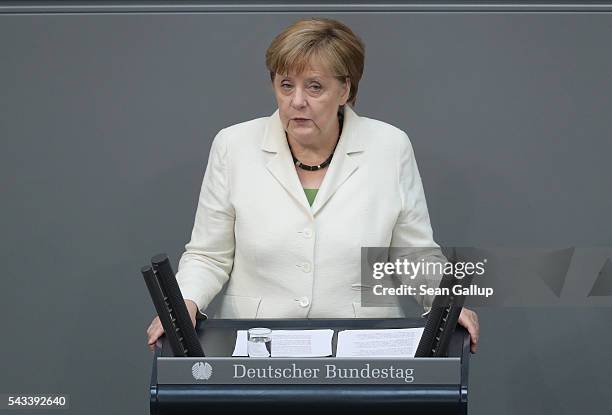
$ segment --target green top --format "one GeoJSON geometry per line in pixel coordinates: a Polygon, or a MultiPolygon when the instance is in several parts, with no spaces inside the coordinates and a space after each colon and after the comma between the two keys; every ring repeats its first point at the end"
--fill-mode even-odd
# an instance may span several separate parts
{"type": "Polygon", "coordinates": [[[318,189],[310,189],[304,188],[304,191],[306,195],[308,201],[311,206],[312,206],[313,203],[315,198],[318,191],[318,189]]]}

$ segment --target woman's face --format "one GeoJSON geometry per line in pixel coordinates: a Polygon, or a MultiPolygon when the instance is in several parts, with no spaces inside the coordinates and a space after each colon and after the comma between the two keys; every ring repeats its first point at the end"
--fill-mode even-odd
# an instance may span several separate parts
{"type": "Polygon", "coordinates": [[[284,76],[277,73],[273,82],[274,89],[281,121],[287,134],[305,146],[314,145],[325,140],[329,140],[332,134],[337,134],[338,123],[337,114],[339,106],[344,105],[348,98],[350,90],[350,83],[348,79],[343,83],[331,75],[319,66],[311,66],[299,74],[291,74],[284,76]]]}

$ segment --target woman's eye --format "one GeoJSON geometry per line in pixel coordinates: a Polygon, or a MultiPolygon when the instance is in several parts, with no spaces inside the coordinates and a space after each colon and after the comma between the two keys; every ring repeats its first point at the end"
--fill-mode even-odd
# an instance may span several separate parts
{"type": "Polygon", "coordinates": [[[288,89],[292,87],[290,86],[292,85],[288,84],[284,83],[286,84],[281,84],[281,88],[288,89]]]}
{"type": "Polygon", "coordinates": [[[321,87],[322,86],[314,84],[316,85],[311,85],[310,88],[311,90],[316,91],[317,91],[317,92],[321,90],[321,87]]]}

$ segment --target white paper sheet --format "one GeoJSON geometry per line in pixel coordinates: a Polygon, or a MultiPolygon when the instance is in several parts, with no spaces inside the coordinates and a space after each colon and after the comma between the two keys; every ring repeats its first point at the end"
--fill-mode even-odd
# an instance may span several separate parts
{"type": "Polygon", "coordinates": [[[271,347],[272,353],[272,357],[323,357],[332,355],[332,339],[334,331],[330,329],[320,329],[316,330],[274,330],[272,333],[272,342],[271,347]]]}
{"type": "MultiPolygon", "coordinates": [[[[321,329],[319,330],[273,330],[271,335],[272,339],[271,343],[272,357],[323,357],[332,355],[332,344],[333,330],[329,329],[321,329]]],[[[237,332],[235,348],[232,356],[248,356],[247,330],[239,330],[237,332]]]]}
{"type": "Polygon", "coordinates": [[[246,330],[238,330],[237,332],[235,346],[232,356],[248,356],[248,338],[246,330]]]}
{"type": "Polygon", "coordinates": [[[420,328],[394,329],[359,330],[345,330],[338,333],[338,340],[336,353],[336,357],[414,357],[417,348],[424,329],[420,328]]]}

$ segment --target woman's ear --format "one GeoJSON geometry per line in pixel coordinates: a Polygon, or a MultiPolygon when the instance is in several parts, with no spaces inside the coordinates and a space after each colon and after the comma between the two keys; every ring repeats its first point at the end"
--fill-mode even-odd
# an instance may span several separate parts
{"type": "Polygon", "coordinates": [[[269,82],[269,87],[273,94],[276,95],[275,78],[271,79],[270,84],[269,82]]]}
{"type": "Polygon", "coordinates": [[[270,81],[269,85],[272,91],[274,91],[274,86],[275,76],[276,75],[271,72],[270,73],[270,81]]]}
{"type": "Polygon", "coordinates": [[[350,95],[351,86],[351,82],[349,77],[347,77],[346,76],[345,81],[343,88],[344,88],[342,96],[342,100],[343,104],[341,105],[345,105],[347,102],[350,95]]]}

